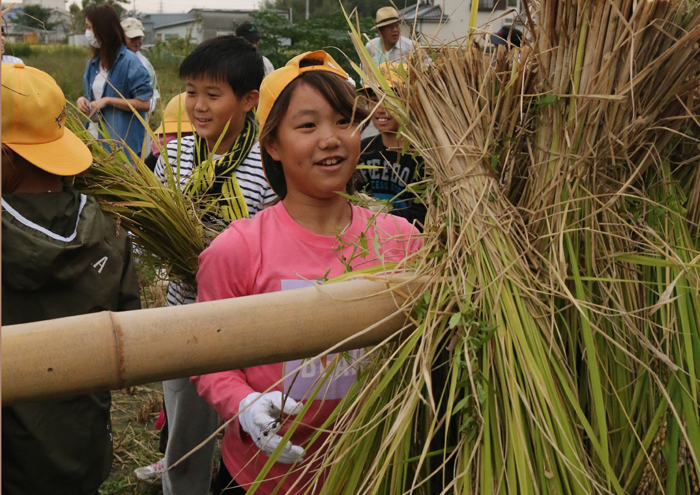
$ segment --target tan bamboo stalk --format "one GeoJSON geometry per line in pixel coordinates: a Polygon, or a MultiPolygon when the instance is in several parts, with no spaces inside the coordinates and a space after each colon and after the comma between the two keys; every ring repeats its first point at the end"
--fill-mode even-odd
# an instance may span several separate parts
{"type": "Polygon", "coordinates": [[[313,357],[340,343],[338,350],[349,350],[377,344],[400,330],[406,323],[406,316],[399,308],[411,291],[410,287],[397,281],[357,280],[295,290],[182,306],[115,313],[106,312],[4,327],[2,334],[2,370],[3,376],[2,405],[116,389],[161,380],[313,357]]]}

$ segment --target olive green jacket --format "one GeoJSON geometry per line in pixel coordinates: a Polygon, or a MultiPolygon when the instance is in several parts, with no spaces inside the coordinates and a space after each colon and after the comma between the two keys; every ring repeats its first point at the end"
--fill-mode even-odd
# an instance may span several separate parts
{"type": "MultiPolygon", "coordinates": [[[[2,325],[18,324],[109,310],[116,311],[140,309],[138,281],[128,234],[111,219],[103,214],[95,200],[72,189],[59,193],[2,195],[2,325]]],[[[112,443],[109,392],[63,400],[19,405],[2,408],[2,495],[32,494],[73,495],[94,494],[110,473],[112,454],[112,443]]],[[[61,345],[72,346],[79,352],[79,342],[66,341],[61,345]]]]}

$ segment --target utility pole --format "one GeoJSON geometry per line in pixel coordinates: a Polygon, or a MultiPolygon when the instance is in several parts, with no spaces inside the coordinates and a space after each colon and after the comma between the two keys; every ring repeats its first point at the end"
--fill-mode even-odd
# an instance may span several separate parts
{"type": "Polygon", "coordinates": [[[163,0],[160,0],[159,7],[159,13],[163,13],[163,0]]]}
{"type": "Polygon", "coordinates": [[[309,0],[306,0],[305,18],[307,21],[309,18],[309,0]]]}

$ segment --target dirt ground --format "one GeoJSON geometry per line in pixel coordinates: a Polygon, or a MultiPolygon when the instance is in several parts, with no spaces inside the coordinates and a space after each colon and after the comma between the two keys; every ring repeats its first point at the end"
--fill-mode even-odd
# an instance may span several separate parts
{"type": "Polygon", "coordinates": [[[134,494],[143,495],[153,495],[162,494],[162,487],[160,481],[150,484],[137,481],[132,474],[134,469],[159,461],[162,455],[158,450],[160,432],[154,426],[162,408],[162,391],[161,382],[113,392],[112,397],[113,464],[110,476],[101,487],[99,491],[100,495],[134,494]]]}

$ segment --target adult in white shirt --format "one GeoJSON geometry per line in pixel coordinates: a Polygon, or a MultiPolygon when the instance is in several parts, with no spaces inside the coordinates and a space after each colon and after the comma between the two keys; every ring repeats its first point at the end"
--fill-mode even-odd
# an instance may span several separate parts
{"type": "Polygon", "coordinates": [[[149,114],[154,111],[159,96],[159,92],[157,88],[157,76],[153,67],[149,60],[143,55],[141,51],[144,34],[141,21],[133,17],[122,19],[121,24],[124,31],[126,40],[126,44],[130,51],[134,53],[148,72],[151,80],[151,85],[153,89],[153,97],[150,103],[149,114]]]}
{"type": "Polygon", "coordinates": [[[10,55],[5,55],[5,46],[6,42],[5,33],[5,28],[6,27],[2,26],[2,31],[0,37],[0,52],[2,55],[2,63],[24,63],[20,58],[10,55]]]}
{"type": "Polygon", "coordinates": [[[416,46],[414,42],[408,38],[401,35],[401,29],[400,20],[398,16],[398,11],[392,7],[382,7],[377,11],[374,29],[378,32],[380,36],[371,40],[366,44],[366,48],[374,60],[377,66],[379,66],[386,61],[393,62],[397,62],[409,56],[416,46]]]}
{"type": "MultiPolygon", "coordinates": [[[[236,35],[244,38],[249,42],[259,51],[259,47],[261,35],[257,27],[249,22],[245,21],[236,29],[236,35]]],[[[264,76],[267,76],[275,70],[270,60],[263,55],[262,57],[264,68],[264,76]]]]}

